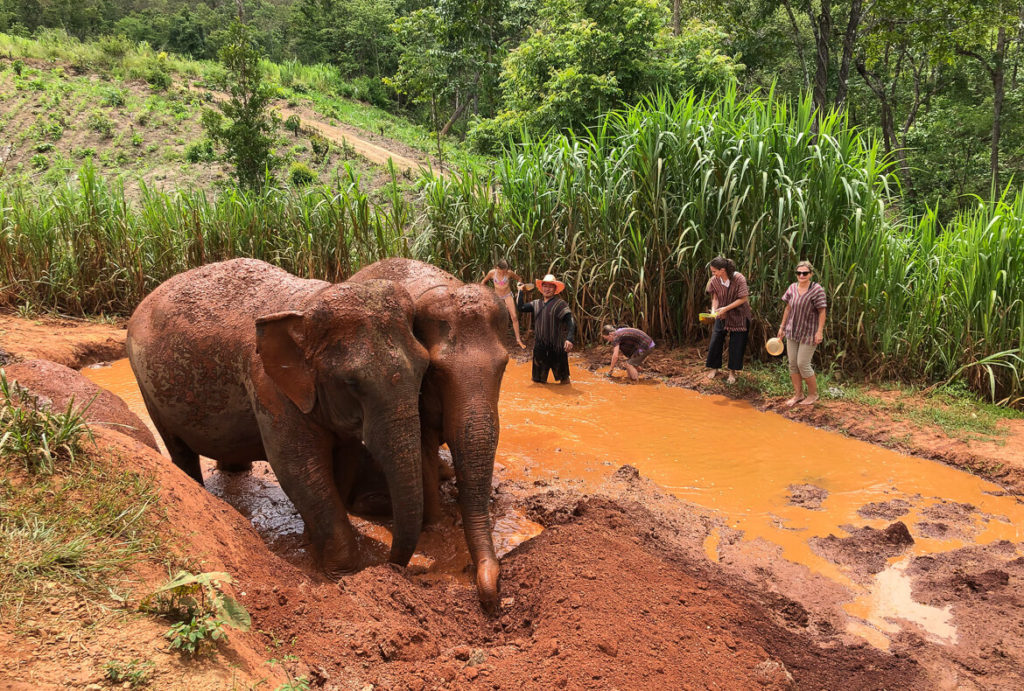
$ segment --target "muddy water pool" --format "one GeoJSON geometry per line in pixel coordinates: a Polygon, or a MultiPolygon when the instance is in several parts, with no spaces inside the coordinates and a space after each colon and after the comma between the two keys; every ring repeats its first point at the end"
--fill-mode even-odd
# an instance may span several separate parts
{"type": "MultiPolygon", "coordinates": [[[[729,526],[742,532],[745,540],[762,539],[780,547],[783,557],[846,586],[854,594],[845,609],[855,619],[849,630],[884,648],[888,634],[898,630],[897,618],[914,621],[937,641],[955,642],[956,636],[949,610],[914,603],[904,571],[909,557],[1002,540],[1024,540],[1024,506],[995,485],[939,463],[911,457],[754,409],[747,403],[645,381],[633,386],[573,366],[571,386],[532,384],[528,364],[511,361],[504,377],[500,406],[502,428],[496,462],[506,477],[528,480],[580,479],[587,489],[594,488],[621,465],[628,463],[680,499],[718,511],[729,526]],[[852,581],[836,565],[812,550],[811,538],[848,535],[843,526],[884,528],[895,519],[865,517],[857,511],[871,503],[895,503],[915,540],[907,555],[895,560],[867,588],[852,581]],[[949,506],[959,507],[963,518],[955,531],[928,530],[949,506]],[[793,501],[802,486],[817,496],[813,503],[793,501]]],[[[307,559],[301,538],[302,523],[263,462],[248,474],[218,473],[211,462],[203,463],[208,488],[246,514],[275,550],[300,563],[307,559]]],[[[438,575],[457,573],[468,563],[461,536],[444,527],[426,530],[413,564],[438,575]]],[[[84,370],[90,379],[121,396],[140,417],[149,421],[126,359],[109,366],[84,370]]],[[[520,514],[495,515],[495,544],[501,555],[541,530],[520,514]]],[[[382,526],[354,518],[368,552],[385,555],[390,536],[382,526]]],[[[712,532],[704,546],[709,559],[718,560],[718,533],[712,532]]]]}

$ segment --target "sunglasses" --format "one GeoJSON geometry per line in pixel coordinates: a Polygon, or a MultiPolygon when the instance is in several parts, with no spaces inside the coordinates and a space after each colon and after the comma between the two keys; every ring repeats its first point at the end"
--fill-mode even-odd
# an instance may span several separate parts
{"type": "Polygon", "coordinates": [[[794,273],[799,276],[804,276],[809,275],[813,272],[809,271],[801,271],[799,270],[794,273]]]}

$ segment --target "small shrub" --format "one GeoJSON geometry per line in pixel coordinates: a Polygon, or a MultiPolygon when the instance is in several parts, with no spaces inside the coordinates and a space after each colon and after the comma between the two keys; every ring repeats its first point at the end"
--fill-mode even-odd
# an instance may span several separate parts
{"type": "Polygon", "coordinates": [[[297,162],[292,164],[289,170],[289,178],[293,184],[300,187],[308,185],[317,181],[317,176],[316,172],[311,170],[305,163],[297,162]]]}
{"type": "Polygon", "coordinates": [[[227,625],[242,630],[248,630],[251,624],[250,616],[241,604],[221,591],[221,583],[232,583],[231,575],[221,572],[209,572],[196,575],[185,571],[181,571],[169,581],[143,600],[139,609],[172,617],[178,620],[164,636],[170,640],[171,648],[192,655],[199,653],[224,636],[223,626],[227,625]]]}
{"type": "Polygon", "coordinates": [[[45,153],[50,151],[54,148],[52,143],[46,142],[38,144],[33,149],[38,153],[45,153]]]}
{"type": "Polygon", "coordinates": [[[132,42],[124,35],[119,35],[115,36],[105,36],[96,41],[101,52],[106,56],[110,58],[119,59],[124,57],[128,53],[132,46],[132,42]]]}
{"type": "Polygon", "coordinates": [[[143,143],[143,139],[142,135],[136,132],[133,132],[131,138],[131,145],[134,147],[140,147],[143,143]]]}
{"type": "Polygon", "coordinates": [[[126,101],[126,94],[125,90],[117,88],[113,88],[105,91],[101,99],[102,104],[109,107],[121,107],[125,105],[126,101]]]}
{"type": "Polygon", "coordinates": [[[46,85],[44,81],[40,78],[36,78],[29,82],[29,86],[32,90],[39,91],[43,91],[46,89],[46,85]]]}
{"type": "Polygon", "coordinates": [[[155,663],[150,662],[142,662],[138,659],[133,659],[126,663],[115,660],[108,661],[105,665],[107,679],[113,683],[121,685],[127,684],[128,688],[137,688],[147,685],[149,681],[148,677],[155,663]]]}
{"type": "Polygon", "coordinates": [[[104,139],[108,139],[112,137],[114,128],[114,124],[107,114],[98,110],[93,110],[87,118],[87,125],[89,129],[101,135],[104,139]]]}
{"type": "Polygon", "coordinates": [[[285,129],[292,132],[294,136],[298,136],[301,129],[301,120],[298,115],[293,114],[286,119],[284,123],[285,129]]]}
{"type": "Polygon", "coordinates": [[[23,73],[24,69],[24,64],[22,60],[18,59],[13,62],[12,67],[15,74],[20,77],[23,73]]]}
{"type": "Polygon", "coordinates": [[[72,153],[75,158],[82,159],[94,157],[96,153],[96,149],[92,147],[85,147],[83,148],[75,149],[72,153]]]}
{"type": "Polygon", "coordinates": [[[146,81],[155,89],[161,91],[165,91],[171,87],[173,81],[171,75],[161,66],[154,66],[146,73],[146,81]]]}
{"type": "Polygon", "coordinates": [[[30,162],[32,167],[38,170],[46,170],[49,166],[49,158],[43,154],[37,154],[32,157],[30,162]]]}
{"type": "Polygon", "coordinates": [[[185,160],[191,163],[210,162],[214,161],[216,157],[212,141],[208,139],[205,139],[187,146],[185,150],[185,160]]]}
{"type": "Polygon", "coordinates": [[[330,151],[330,141],[321,135],[315,134],[310,140],[310,145],[316,159],[321,162],[326,158],[330,151]]]}

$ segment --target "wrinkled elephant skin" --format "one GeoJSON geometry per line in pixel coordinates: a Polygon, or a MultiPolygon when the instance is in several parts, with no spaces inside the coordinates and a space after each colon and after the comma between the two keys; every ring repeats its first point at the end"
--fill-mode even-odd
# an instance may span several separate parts
{"type": "Polygon", "coordinates": [[[223,469],[245,469],[255,460],[266,459],[302,517],[324,572],[333,577],[360,568],[355,538],[343,499],[353,478],[362,442],[382,467],[393,502],[394,525],[391,561],[405,565],[412,555],[422,529],[423,505],[418,400],[428,356],[413,334],[413,305],[406,289],[390,281],[334,284],[302,279],[258,260],[238,259],[200,267],[169,279],[143,300],[129,321],[127,349],[147,408],[176,465],[202,484],[199,454],[215,459],[223,469]]]}
{"type": "Polygon", "coordinates": [[[499,432],[498,400],[501,382],[509,357],[501,338],[509,326],[509,313],[492,291],[478,284],[466,284],[439,268],[418,261],[394,258],[374,263],[355,274],[349,282],[377,279],[391,280],[406,287],[415,304],[415,334],[429,352],[430,364],[424,377],[420,408],[422,429],[424,496],[427,519],[437,518],[440,512],[438,481],[439,446],[446,442],[453,455],[460,508],[467,544],[476,567],[476,583],[482,606],[493,613],[498,608],[500,567],[493,546],[489,508],[494,461],[499,432]]]}

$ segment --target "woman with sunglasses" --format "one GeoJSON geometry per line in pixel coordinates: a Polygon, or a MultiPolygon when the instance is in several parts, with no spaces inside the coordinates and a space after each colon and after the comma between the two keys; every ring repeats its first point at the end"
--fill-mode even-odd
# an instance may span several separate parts
{"type": "Polygon", "coordinates": [[[729,342],[728,367],[730,371],[726,383],[735,383],[736,373],[742,370],[744,354],[752,311],[749,304],[749,290],[745,277],[737,271],[732,260],[719,256],[711,261],[709,266],[712,276],[707,285],[706,292],[712,296],[712,312],[716,317],[712,331],[706,365],[710,369],[707,379],[714,379],[722,365],[723,353],[727,333],[729,342]]]}
{"type": "Polygon", "coordinates": [[[789,367],[794,393],[785,403],[788,408],[796,404],[811,405],[819,399],[815,374],[810,362],[816,347],[823,341],[823,330],[826,318],[827,301],[825,292],[821,285],[811,281],[814,270],[810,262],[801,260],[796,267],[797,281],[789,286],[782,299],[786,304],[780,327],[777,334],[780,339],[785,336],[789,367]],[[803,382],[807,383],[807,396],[803,395],[803,382]]]}

